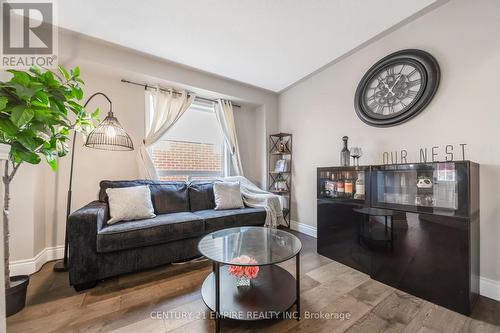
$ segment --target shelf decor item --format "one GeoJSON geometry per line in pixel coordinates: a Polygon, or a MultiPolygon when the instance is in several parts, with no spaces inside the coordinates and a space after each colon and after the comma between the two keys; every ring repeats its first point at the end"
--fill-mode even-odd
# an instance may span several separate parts
{"type": "Polygon", "coordinates": [[[292,134],[284,133],[277,133],[269,136],[268,177],[268,191],[281,196],[281,200],[283,211],[284,226],[289,227],[290,225],[290,208],[291,200],[292,178],[292,134]]]}
{"type": "Polygon", "coordinates": [[[344,136],[342,137],[343,143],[343,147],[340,153],[340,166],[350,166],[350,152],[348,148],[348,136],[344,136]]]}
{"type": "Polygon", "coordinates": [[[278,152],[285,152],[286,148],[286,145],[285,144],[281,139],[278,145],[278,152]]]}
{"type": "Polygon", "coordinates": [[[275,190],[279,192],[281,192],[286,191],[287,187],[287,184],[285,178],[281,175],[283,174],[278,174],[278,175],[275,180],[275,190]]]}
{"type": "Polygon", "coordinates": [[[371,126],[384,127],[398,125],[411,119],[417,115],[429,104],[436,92],[440,81],[440,68],[435,58],[425,51],[413,49],[397,51],[385,57],[372,66],[362,78],[355,93],[355,109],[357,114],[362,121],[371,126]]]}
{"type": "Polygon", "coordinates": [[[9,159],[5,161],[3,180],[4,190],[4,204],[3,211],[6,311],[7,316],[17,313],[25,306],[26,292],[29,281],[29,276],[10,276],[9,263],[9,212],[11,195],[10,190],[11,183],[20,167],[25,163],[36,165],[44,159],[55,172],[58,167],[58,158],[66,155],[69,151],[68,143],[71,130],[87,134],[94,128],[93,122],[98,120],[98,110],[91,114],[87,113],[80,103],[84,94],[82,88],[83,82],[80,78],[80,71],[77,66],[69,72],[65,69],[59,66],[59,74],[48,70],[43,72],[40,68],[33,66],[28,71],[8,70],[12,76],[9,81],[0,82],[0,143],[10,146],[9,159]]]}
{"type": "Polygon", "coordinates": [[[242,255],[230,261],[233,264],[243,264],[246,266],[231,265],[228,268],[229,274],[237,278],[236,283],[237,287],[250,287],[250,280],[255,278],[258,276],[259,268],[258,266],[247,266],[249,264],[257,264],[256,260],[246,255],[242,255]]]}
{"type": "Polygon", "coordinates": [[[355,166],[359,166],[359,159],[362,155],[362,149],[359,147],[351,147],[350,153],[352,158],[353,158],[353,165],[355,166]]]}
{"type": "Polygon", "coordinates": [[[277,172],[286,172],[287,170],[287,160],[283,159],[278,159],[276,162],[274,171],[277,172]]]}

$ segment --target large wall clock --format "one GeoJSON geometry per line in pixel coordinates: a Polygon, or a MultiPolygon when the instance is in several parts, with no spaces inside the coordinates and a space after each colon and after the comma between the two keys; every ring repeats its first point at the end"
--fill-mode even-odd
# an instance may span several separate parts
{"type": "Polygon", "coordinates": [[[360,119],[370,125],[380,127],[394,126],[409,120],[414,117],[426,107],[433,97],[439,85],[440,75],[439,65],[433,56],[422,50],[409,49],[396,52],[385,57],[372,66],[362,78],[356,91],[355,98],[355,110],[360,119]]]}

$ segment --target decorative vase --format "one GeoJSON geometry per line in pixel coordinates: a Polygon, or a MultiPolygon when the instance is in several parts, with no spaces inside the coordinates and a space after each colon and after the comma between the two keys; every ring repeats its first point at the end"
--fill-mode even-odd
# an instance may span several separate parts
{"type": "Polygon", "coordinates": [[[275,190],[278,191],[285,191],[286,189],[286,182],[283,180],[279,180],[275,182],[275,190]]]}
{"type": "Polygon", "coordinates": [[[342,137],[343,143],[343,149],[341,150],[340,157],[340,166],[350,166],[350,152],[348,148],[348,136],[344,136],[342,137]]]}
{"type": "Polygon", "coordinates": [[[250,280],[249,278],[245,276],[240,276],[242,277],[237,277],[236,284],[236,285],[238,288],[245,287],[250,287],[250,280]]]}

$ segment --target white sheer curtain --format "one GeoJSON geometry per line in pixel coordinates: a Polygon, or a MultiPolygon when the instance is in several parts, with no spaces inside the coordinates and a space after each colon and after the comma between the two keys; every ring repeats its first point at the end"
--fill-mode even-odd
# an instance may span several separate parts
{"type": "Polygon", "coordinates": [[[182,115],[191,105],[195,97],[194,94],[189,94],[185,91],[180,92],[168,91],[164,91],[157,89],[154,91],[146,90],[145,95],[145,112],[152,112],[146,127],[146,136],[142,143],[139,152],[140,156],[140,170],[142,178],[151,179],[159,179],[159,176],[147,149],[151,145],[158,141],[179,119],[182,115]]]}
{"type": "Polygon", "coordinates": [[[215,106],[215,112],[217,120],[223,133],[224,138],[229,150],[231,157],[233,169],[235,176],[243,176],[243,172],[239,150],[235,124],[234,119],[232,103],[229,101],[219,99],[215,106]]]}

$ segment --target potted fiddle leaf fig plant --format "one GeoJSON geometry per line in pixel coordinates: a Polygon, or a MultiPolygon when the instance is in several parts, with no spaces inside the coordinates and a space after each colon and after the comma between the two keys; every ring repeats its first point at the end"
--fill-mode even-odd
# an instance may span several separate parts
{"type": "Polygon", "coordinates": [[[68,152],[69,132],[73,130],[87,134],[93,129],[93,121],[98,119],[98,110],[91,114],[87,113],[80,103],[84,94],[82,88],[83,82],[80,78],[80,69],[76,67],[69,71],[60,66],[58,73],[48,70],[42,70],[37,67],[32,67],[28,71],[8,70],[12,76],[8,82],[0,81],[0,143],[10,146],[9,159],[5,161],[3,178],[4,194],[3,216],[6,304],[7,315],[11,315],[21,310],[25,304],[26,291],[29,281],[29,276],[16,276],[10,277],[9,262],[9,228],[10,186],[18,170],[23,163],[39,164],[43,158],[55,172],[57,168],[59,157],[65,156],[68,152]]]}

